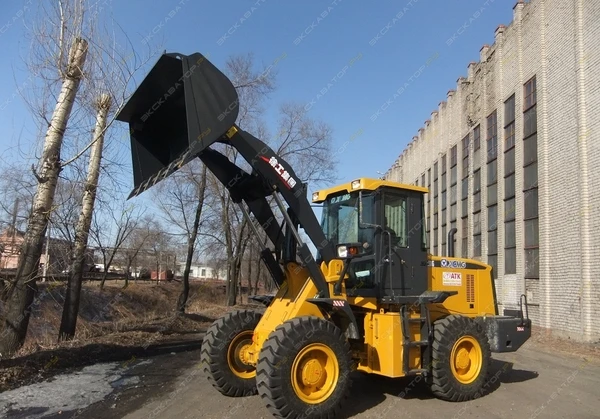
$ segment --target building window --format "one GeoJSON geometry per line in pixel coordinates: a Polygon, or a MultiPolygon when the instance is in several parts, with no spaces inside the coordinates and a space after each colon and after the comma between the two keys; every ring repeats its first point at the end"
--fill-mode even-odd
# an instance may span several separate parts
{"type": "Polygon", "coordinates": [[[524,119],[523,146],[524,186],[523,190],[524,196],[524,238],[525,278],[534,279],[539,279],[539,222],[538,189],[537,155],[538,151],[537,144],[537,114],[536,91],[536,81],[535,76],[524,84],[524,119]]]}
{"type": "Polygon", "coordinates": [[[488,223],[487,227],[488,233],[488,264],[492,266],[494,273],[494,278],[497,278],[497,258],[498,248],[497,244],[498,240],[498,205],[493,205],[488,207],[488,211],[487,218],[488,223]]]}
{"type": "Polygon", "coordinates": [[[473,134],[474,132],[474,151],[476,151],[480,149],[480,125],[477,125],[474,129],[473,134]]]}
{"type": "Polygon", "coordinates": [[[447,229],[446,225],[443,225],[442,228],[442,242],[441,247],[442,245],[441,252],[442,256],[448,256],[447,253],[447,249],[446,245],[447,239],[447,229]]]}
{"type": "Polygon", "coordinates": [[[447,188],[446,181],[446,155],[444,154],[441,159],[442,163],[441,178],[441,189],[442,191],[446,191],[447,188]]]}
{"type": "Polygon", "coordinates": [[[469,135],[467,134],[468,135],[464,137],[462,141],[462,178],[464,178],[468,177],[469,171],[469,135]]]}
{"type": "Polygon", "coordinates": [[[497,150],[498,146],[497,141],[497,111],[495,111],[487,117],[487,157],[488,155],[487,161],[495,160],[497,156],[497,150]]]}
{"type": "Polygon", "coordinates": [[[206,277],[206,270],[207,269],[203,268],[201,270],[201,276],[202,278],[206,277]]]}
{"type": "MultiPolygon", "coordinates": [[[[434,188],[433,186],[434,194],[434,201],[433,214],[437,214],[439,210],[438,205],[438,164],[437,161],[434,165],[434,188]]],[[[436,227],[434,228],[437,228],[437,221],[435,225],[436,227]]]]}
{"type": "Polygon", "coordinates": [[[461,197],[462,201],[461,208],[461,217],[467,217],[469,208],[468,207],[468,201],[469,193],[468,189],[469,183],[469,178],[467,177],[462,180],[461,191],[461,197]]]}
{"type": "MultiPolygon", "coordinates": [[[[427,217],[429,218],[431,211],[430,204],[431,206],[431,168],[429,168],[427,172],[427,186],[429,190],[427,194],[427,217]]],[[[427,233],[431,232],[430,231],[430,227],[432,221],[428,220],[427,227],[427,233]]]]}
{"type": "Polygon", "coordinates": [[[473,257],[479,257],[482,255],[481,248],[481,212],[473,213],[473,257]]]}
{"type": "Polygon", "coordinates": [[[451,185],[456,184],[457,180],[457,172],[458,168],[457,161],[457,146],[455,145],[451,150],[451,182],[450,180],[451,185]]]}
{"type": "Polygon", "coordinates": [[[497,163],[497,111],[495,111],[487,117],[487,136],[486,140],[487,144],[487,219],[487,243],[488,245],[487,262],[492,268],[494,278],[497,278],[498,230],[498,208],[497,203],[498,199],[497,194],[498,170],[497,163]]]}
{"type": "Polygon", "coordinates": [[[458,188],[457,183],[458,158],[457,151],[458,149],[456,144],[451,150],[450,163],[451,161],[451,175],[450,198],[450,219],[451,223],[456,222],[457,216],[457,203],[458,199],[457,188],[458,188]]]}
{"type": "Polygon", "coordinates": [[[457,165],[457,145],[455,145],[451,150],[451,167],[453,167],[457,165]]]}
{"type": "Polygon", "coordinates": [[[511,149],[515,144],[515,96],[514,94],[504,103],[504,135],[505,151],[511,149]]]}
{"type": "Polygon", "coordinates": [[[425,173],[423,173],[421,177],[421,186],[425,186],[425,173]]]}
{"type": "Polygon", "coordinates": [[[504,215],[504,227],[505,247],[504,268],[505,274],[516,274],[516,244],[515,221],[516,216],[515,199],[515,95],[513,94],[504,104],[505,123],[504,130],[504,141],[505,145],[504,160],[504,215]]]}
{"type": "Polygon", "coordinates": [[[524,84],[524,111],[526,111],[533,106],[537,104],[536,83],[536,77],[534,76],[524,84]]]}
{"type": "Polygon", "coordinates": [[[473,175],[474,182],[473,180],[473,206],[474,204],[473,213],[481,211],[481,169],[477,169],[473,175]]]}
{"type": "Polygon", "coordinates": [[[487,205],[493,205],[497,203],[497,184],[498,180],[497,165],[497,160],[493,160],[487,164],[487,205]]]}
{"type": "Polygon", "coordinates": [[[443,174],[447,173],[446,172],[447,167],[446,162],[447,164],[446,155],[447,154],[444,154],[441,159],[442,163],[442,169],[441,167],[442,173],[443,174]]]}
{"type": "Polygon", "coordinates": [[[463,216],[462,221],[462,225],[461,246],[461,256],[464,258],[468,258],[468,218],[463,216]]]}

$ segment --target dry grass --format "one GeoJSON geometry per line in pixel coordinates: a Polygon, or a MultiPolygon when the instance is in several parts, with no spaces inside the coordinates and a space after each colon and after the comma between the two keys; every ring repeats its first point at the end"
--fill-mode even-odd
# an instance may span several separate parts
{"type": "Polygon", "coordinates": [[[0,392],[47,378],[66,368],[75,368],[99,362],[121,361],[147,355],[165,345],[177,344],[196,345],[201,335],[214,320],[227,312],[241,307],[226,307],[223,282],[206,283],[192,282],[185,316],[177,315],[175,308],[181,289],[181,283],[131,282],[127,288],[123,288],[124,282],[111,281],[101,290],[96,282],[83,284],[76,337],[69,342],[57,342],[58,331],[62,314],[65,284],[39,284],[39,290],[33,308],[25,344],[14,357],[0,360],[0,392]]]}
{"type": "MultiPolygon", "coordinates": [[[[158,332],[163,334],[182,333],[198,329],[198,322],[185,322],[185,318],[176,315],[175,307],[182,285],[177,282],[131,282],[127,288],[123,288],[124,281],[111,281],[101,290],[97,282],[86,282],[82,288],[80,308],[75,339],[69,342],[58,344],[57,339],[62,312],[65,288],[65,284],[40,284],[37,300],[35,302],[25,344],[16,356],[22,356],[43,349],[79,346],[86,343],[103,341],[129,341],[134,335],[138,335],[134,341],[138,342],[158,332]]],[[[192,282],[186,313],[203,314],[206,323],[217,317],[225,311],[225,296],[218,283],[204,283],[192,282]]]]}

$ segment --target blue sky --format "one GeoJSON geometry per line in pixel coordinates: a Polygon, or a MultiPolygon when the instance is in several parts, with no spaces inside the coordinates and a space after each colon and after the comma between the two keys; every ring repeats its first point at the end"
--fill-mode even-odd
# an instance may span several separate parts
{"type": "MultiPolygon", "coordinates": [[[[309,104],[311,115],[332,125],[339,166],[339,181],[348,181],[358,177],[376,177],[387,170],[450,89],[455,89],[457,78],[465,75],[469,61],[478,61],[480,46],[493,43],[494,31],[498,25],[511,23],[514,1],[488,0],[467,1],[451,0],[426,0],[361,2],[353,0],[313,1],[238,0],[217,2],[182,0],[149,2],[138,0],[109,2],[114,14],[135,45],[142,46],[149,35],[164,41],[167,51],[184,53],[201,52],[220,68],[231,54],[253,53],[258,63],[266,65],[283,56],[276,65],[278,72],[278,89],[269,100],[269,121],[282,101],[296,101],[309,104]],[[388,105],[377,117],[372,117],[387,101],[388,105]],[[452,45],[447,41],[455,35],[452,45]],[[403,92],[393,97],[399,89],[403,92]]],[[[15,96],[16,86],[25,82],[29,74],[21,72],[20,57],[29,47],[23,37],[22,6],[32,0],[21,0],[0,3],[0,45],[4,54],[0,64],[0,161],[15,156],[8,151],[22,132],[24,143],[32,141],[35,131],[29,126],[27,113],[19,98],[15,96]]],[[[119,123],[114,129],[127,129],[119,123]]]]}

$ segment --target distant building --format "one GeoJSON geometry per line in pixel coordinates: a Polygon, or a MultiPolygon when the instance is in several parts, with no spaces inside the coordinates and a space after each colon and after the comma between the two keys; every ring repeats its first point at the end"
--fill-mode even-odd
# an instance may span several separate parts
{"type": "MultiPolygon", "coordinates": [[[[193,279],[205,280],[210,279],[225,279],[226,275],[222,270],[220,271],[204,264],[192,263],[190,270],[190,278],[193,279]]],[[[182,276],[185,268],[185,264],[178,264],[177,269],[175,273],[178,276],[182,276]]]]}
{"type": "MultiPolygon", "coordinates": [[[[594,113],[600,106],[600,3],[595,1],[532,0],[526,3],[520,0],[515,6],[513,22],[508,26],[500,25],[495,31],[495,44],[481,48],[479,62],[469,64],[467,76],[458,78],[457,88],[448,92],[446,101],[441,103],[386,174],[387,179],[430,188],[425,200],[430,253],[437,255],[446,255],[448,231],[457,227],[455,255],[482,260],[492,266],[500,308],[515,308],[522,293],[528,297],[528,311],[535,324],[574,339],[593,341],[600,337],[600,319],[596,309],[600,296],[600,239],[600,176],[600,119],[594,113]]],[[[452,47],[453,38],[445,42],[452,47]]]]}
{"type": "MultiPolygon", "coordinates": [[[[48,263],[47,273],[50,275],[59,274],[65,272],[70,267],[72,247],[70,241],[55,238],[51,238],[49,242],[48,251],[46,252],[47,241],[45,237],[39,267],[41,275],[46,263],[48,263]],[[48,253],[48,260],[45,258],[48,253]]],[[[0,269],[13,270],[17,268],[19,256],[24,239],[25,233],[10,227],[0,233],[0,269]]],[[[93,252],[88,250],[86,265],[93,266],[93,252]]]]}

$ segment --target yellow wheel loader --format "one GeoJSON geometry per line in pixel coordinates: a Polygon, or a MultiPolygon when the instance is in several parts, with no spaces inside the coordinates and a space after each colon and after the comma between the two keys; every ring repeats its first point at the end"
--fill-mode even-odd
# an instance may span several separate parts
{"type": "Polygon", "coordinates": [[[412,376],[427,383],[435,397],[452,402],[471,400],[485,394],[492,353],[516,351],[531,335],[531,323],[527,314],[527,299],[522,295],[517,309],[499,314],[491,267],[481,262],[453,257],[454,228],[448,235],[448,257],[429,256],[426,238],[424,188],[375,179],[363,178],[312,194],[312,204],[307,197],[307,188],[287,162],[262,141],[237,126],[238,95],[230,80],[201,54],[163,53],[116,118],[129,124],[135,187],[130,196],[136,196],[198,157],[226,188],[257,235],[262,228],[269,240],[260,256],[278,288],[277,295],[260,297],[266,307],[259,311],[243,310],[227,314],[209,327],[201,348],[202,367],[215,388],[225,396],[237,397],[258,394],[275,417],[291,418],[336,418],[348,395],[355,371],[395,378],[412,376]],[[235,149],[247,162],[246,170],[230,161],[223,152],[228,147],[235,149]],[[298,230],[302,229],[317,251],[314,256],[298,230]],[[322,221],[316,219],[312,205],[322,205],[322,221]]]}

